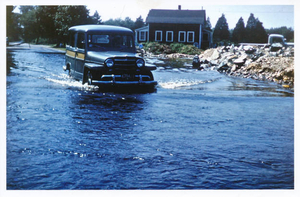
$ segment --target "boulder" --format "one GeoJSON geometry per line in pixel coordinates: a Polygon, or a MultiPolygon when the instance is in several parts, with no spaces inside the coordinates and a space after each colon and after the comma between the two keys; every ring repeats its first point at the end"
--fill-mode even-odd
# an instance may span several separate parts
{"type": "Polygon", "coordinates": [[[215,49],[212,54],[210,58],[211,60],[215,60],[220,58],[220,52],[216,49],[215,49]]]}
{"type": "Polygon", "coordinates": [[[244,46],[244,49],[245,53],[249,54],[253,54],[256,50],[253,46],[244,46]]]}
{"type": "Polygon", "coordinates": [[[218,65],[216,69],[218,70],[216,71],[223,72],[229,69],[228,62],[229,61],[225,60],[223,61],[218,65]]]}

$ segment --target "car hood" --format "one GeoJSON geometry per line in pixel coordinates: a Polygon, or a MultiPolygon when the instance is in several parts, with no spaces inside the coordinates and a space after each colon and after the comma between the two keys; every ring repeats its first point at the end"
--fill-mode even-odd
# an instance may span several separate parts
{"type": "Polygon", "coordinates": [[[107,58],[124,57],[139,57],[136,53],[130,52],[126,52],[112,51],[98,52],[92,51],[88,51],[90,52],[87,52],[86,60],[94,61],[96,62],[103,63],[107,58]]]}

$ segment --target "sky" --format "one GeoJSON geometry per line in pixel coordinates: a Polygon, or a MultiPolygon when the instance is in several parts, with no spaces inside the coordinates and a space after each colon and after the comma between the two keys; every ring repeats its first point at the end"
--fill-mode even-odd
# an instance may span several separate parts
{"type": "Polygon", "coordinates": [[[141,15],[145,22],[149,9],[178,9],[178,5],[181,5],[181,10],[197,10],[202,9],[206,10],[206,17],[209,17],[212,27],[215,27],[218,19],[224,14],[230,29],[234,28],[240,17],[242,17],[246,26],[250,13],[253,13],[255,18],[258,18],[265,28],[268,28],[285,26],[294,28],[294,8],[293,1],[286,0],[284,5],[276,5],[276,3],[284,1],[266,1],[263,0],[259,1],[251,0],[251,5],[246,5],[246,1],[239,0],[237,5],[234,1],[227,0],[226,3],[231,2],[231,5],[223,5],[224,1],[213,1],[209,4],[205,4],[204,1],[196,0],[114,0],[110,1],[106,0],[99,0],[96,2],[88,2],[86,5],[92,15],[97,10],[103,22],[104,21],[111,19],[130,17],[134,21],[141,15]],[[242,2],[245,5],[241,5],[242,2]]]}
{"type": "MultiPolygon", "coordinates": [[[[181,10],[197,10],[202,9],[206,10],[206,17],[209,17],[213,29],[214,28],[219,18],[224,14],[230,29],[234,29],[240,17],[242,17],[246,26],[250,13],[251,13],[263,23],[264,28],[280,27],[285,26],[294,28],[294,9],[296,9],[295,3],[297,0],[239,0],[210,0],[209,2],[202,0],[88,0],[84,1],[78,0],[64,0],[63,5],[81,5],[84,3],[90,11],[91,16],[97,10],[103,21],[120,18],[124,20],[127,16],[134,21],[141,15],[145,22],[149,9],[178,9],[178,5],[181,5],[181,10]]],[[[41,2],[40,0],[31,0],[17,1],[11,0],[7,2],[18,2],[12,5],[58,5],[62,3],[61,0],[46,0],[41,2]]]]}

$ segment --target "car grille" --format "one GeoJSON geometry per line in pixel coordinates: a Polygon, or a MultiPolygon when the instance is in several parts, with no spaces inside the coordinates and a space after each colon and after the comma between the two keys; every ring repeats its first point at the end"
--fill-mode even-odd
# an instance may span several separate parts
{"type": "Polygon", "coordinates": [[[122,75],[102,75],[101,80],[104,81],[151,81],[151,80],[150,76],[146,75],[134,74],[124,74],[122,75]]]}
{"type": "Polygon", "coordinates": [[[116,67],[125,68],[123,69],[130,68],[136,67],[136,58],[115,58],[114,61],[114,66],[116,67]]]}

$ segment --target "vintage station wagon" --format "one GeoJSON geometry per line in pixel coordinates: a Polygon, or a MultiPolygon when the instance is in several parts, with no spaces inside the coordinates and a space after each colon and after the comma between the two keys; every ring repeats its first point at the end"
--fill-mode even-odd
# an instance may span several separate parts
{"type": "Polygon", "coordinates": [[[69,75],[78,80],[82,80],[83,84],[87,83],[90,85],[107,86],[126,86],[126,85],[142,87],[148,87],[153,88],[157,83],[154,79],[151,71],[157,68],[153,65],[146,65],[144,59],[138,56],[136,52],[133,31],[127,28],[115,26],[101,25],[82,25],[69,28],[69,39],[68,44],[66,47],[66,54],[64,70],[69,70],[69,75]]]}

